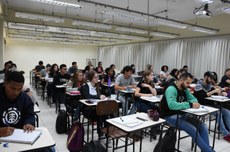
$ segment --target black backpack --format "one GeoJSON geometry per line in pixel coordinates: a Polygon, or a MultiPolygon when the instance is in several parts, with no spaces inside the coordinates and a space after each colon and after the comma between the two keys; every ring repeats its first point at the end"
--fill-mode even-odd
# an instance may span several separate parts
{"type": "Polygon", "coordinates": [[[58,134],[67,133],[67,114],[65,110],[60,110],[57,117],[56,122],[56,131],[58,134]]]}
{"type": "Polygon", "coordinates": [[[83,149],[83,152],[106,152],[105,146],[104,148],[101,143],[98,141],[92,141],[86,144],[85,145],[83,149]]]}
{"type": "Polygon", "coordinates": [[[155,147],[153,152],[173,152],[175,151],[176,135],[176,128],[172,127],[170,127],[165,134],[161,141],[159,139],[159,141],[155,147]]]}

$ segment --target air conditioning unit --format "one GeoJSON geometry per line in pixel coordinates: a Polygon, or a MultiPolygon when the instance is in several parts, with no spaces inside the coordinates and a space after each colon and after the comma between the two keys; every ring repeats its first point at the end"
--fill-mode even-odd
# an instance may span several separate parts
{"type": "Polygon", "coordinates": [[[215,9],[224,13],[230,14],[230,4],[224,3],[222,4],[216,5],[215,9]]]}

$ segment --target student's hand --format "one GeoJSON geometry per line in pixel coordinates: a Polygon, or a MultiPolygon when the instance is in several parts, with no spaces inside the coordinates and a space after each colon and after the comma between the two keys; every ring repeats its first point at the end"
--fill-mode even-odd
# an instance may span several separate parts
{"type": "Polygon", "coordinates": [[[194,106],[192,107],[198,109],[200,106],[200,104],[196,102],[196,103],[191,104],[194,106]]]}
{"type": "Polygon", "coordinates": [[[102,100],[106,98],[106,96],[105,95],[101,95],[100,98],[102,100]]]}
{"type": "Polygon", "coordinates": [[[32,125],[30,124],[25,124],[23,127],[24,131],[31,132],[36,128],[32,125]]]}
{"type": "Polygon", "coordinates": [[[216,93],[221,94],[221,89],[217,88],[215,90],[216,93]]]}
{"type": "Polygon", "coordinates": [[[14,128],[12,127],[1,127],[0,130],[0,136],[4,136],[2,137],[6,136],[9,136],[13,134],[14,130],[14,128]]]}

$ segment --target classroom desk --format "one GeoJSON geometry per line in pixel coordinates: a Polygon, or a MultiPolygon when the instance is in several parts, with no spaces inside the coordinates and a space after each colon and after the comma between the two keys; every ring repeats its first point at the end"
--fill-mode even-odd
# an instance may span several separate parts
{"type": "Polygon", "coordinates": [[[154,103],[158,103],[162,101],[161,100],[163,96],[155,96],[149,97],[141,96],[140,99],[150,102],[154,103]]]}
{"type": "MultiPolygon", "coordinates": [[[[110,119],[105,120],[110,124],[107,126],[112,125],[128,133],[134,132],[140,130],[141,130],[141,134],[140,147],[139,151],[141,152],[142,148],[142,139],[143,129],[151,127],[157,125],[162,124],[166,121],[165,120],[160,118],[158,121],[154,121],[150,119],[146,113],[137,113],[135,114],[119,117],[114,118],[110,119]],[[140,120],[136,118],[138,117],[144,119],[143,123],[142,123],[138,125],[133,127],[129,127],[125,125],[119,123],[114,120],[120,118],[121,118],[121,120],[129,119],[133,119],[140,120]]],[[[125,139],[125,152],[127,152],[128,138],[128,134],[125,139]]],[[[161,133],[159,141],[160,140],[161,140],[162,135],[162,131],[163,127],[161,125],[161,133]]],[[[108,139],[107,137],[107,143],[105,144],[108,144],[108,139]]],[[[108,151],[108,146],[106,146],[106,147],[108,151]]]]}
{"type": "MultiPolygon", "coordinates": [[[[200,105],[202,106],[209,111],[205,112],[197,112],[197,113],[186,110],[188,109],[182,110],[179,111],[183,112],[194,116],[198,119],[196,120],[200,120],[200,121],[197,121],[197,129],[196,136],[196,140],[197,142],[198,133],[199,127],[198,129],[199,123],[201,121],[201,119],[205,117],[205,116],[216,112],[220,110],[219,109],[207,106],[200,105]]],[[[215,123],[215,127],[214,131],[215,129],[214,133],[213,142],[212,148],[214,149],[215,144],[215,140],[216,132],[217,120],[215,123]]],[[[195,152],[196,152],[197,146],[196,142],[197,143],[196,141],[195,144],[195,152]]],[[[179,141],[178,144],[177,148],[179,151],[179,141]]],[[[180,114],[177,114],[177,118],[178,120],[178,115],[180,114]]],[[[177,122],[178,124],[178,121],[177,122]]],[[[176,127],[177,129],[177,126],[176,127]]]]}
{"type": "Polygon", "coordinates": [[[55,86],[57,90],[56,94],[57,93],[56,107],[56,114],[60,109],[60,95],[59,95],[61,90],[66,88],[68,86],[66,85],[57,85],[55,86]]]}
{"type": "Polygon", "coordinates": [[[42,134],[41,135],[36,141],[33,145],[28,144],[14,143],[10,143],[9,142],[8,147],[3,147],[3,143],[4,143],[3,141],[1,145],[0,143],[0,151],[3,152],[11,152],[28,151],[37,150],[41,149],[55,146],[55,142],[53,138],[49,132],[45,127],[38,127],[40,128],[36,128],[36,130],[42,130],[42,134]]]}
{"type": "MultiPolygon", "coordinates": [[[[93,99],[92,100],[96,101],[92,103],[86,102],[90,99],[80,99],[82,100],[78,100],[84,105],[90,107],[96,107],[97,103],[100,102],[106,101],[107,100],[93,99]]],[[[88,120],[87,129],[87,142],[89,142],[89,122],[88,120]]],[[[119,103],[121,102],[119,100],[115,100],[118,104],[119,103]]],[[[113,100],[115,99],[106,99],[109,100],[113,100]]],[[[92,140],[93,138],[93,133],[92,135],[92,140]]]]}
{"type": "MultiPolygon", "coordinates": [[[[118,90],[118,94],[120,93],[124,95],[125,97],[125,103],[126,101],[125,106],[125,110],[124,108],[125,112],[124,112],[126,116],[128,111],[127,110],[127,106],[129,105],[128,101],[128,97],[135,93],[135,89],[132,88],[131,90],[118,90]]],[[[120,95],[117,96],[119,97],[120,95]]]]}
{"type": "MultiPolygon", "coordinates": [[[[215,98],[212,96],[210,97],[206,97],[205,100],[210,100],[215,102],[219,105],[220,111],[220,117],[222,117],[222,110],[223,104],[228,103],[226,102],[230,102],[230,98],[225,97],[227,98],[215,98]]],[[[220,139],[220,127],[218,127],[218,139],[220,139]]],[[[219,119],[219,123],[220,125],[220,120],[222,119],[219,119]]]]}
{"type": "Polygon", "coordinates": [[[39,120],[38,113],[40,113],[40,110],[38,106],[36,105],[38,104],[34,104],[34,111],[36,122],[36,124],[37,122],[36,127],[39,127],[39,120]]]}

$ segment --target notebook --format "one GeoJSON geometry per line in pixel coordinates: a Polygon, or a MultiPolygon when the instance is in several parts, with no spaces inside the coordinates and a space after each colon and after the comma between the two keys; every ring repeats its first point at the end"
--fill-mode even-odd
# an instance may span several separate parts
{"type": "Polygon", "coordinates": [[[12,135],[5,137],[0,137],[0,141],[3,142],[12,142],[17,143],[32,144],[39,138],[42,132],[41,130],[35,130],[31,132],[26,132],[22,129],[15,129],[12,135]]]}
{"type": "Polygon", "coordinates": [[[215,95],[211,95],[211,98],[223,100],[226,99],[228,99],[228,97],[215,95]]]}
{"type": "Polygon", "coordinates": [[[134,127],[139,125],[143,123],[144,122],[138,119],[126,117],[121,117],[123,118],[119,117],[114,119],[113,120],[113,121],[123,125],[127,127],[134,127]]]}
{"type": "Polygon", "coordinates": [[[197,108],[192,108],[186,109],[186,111],[194,113],[197,113],[208,112],[208,109],[204,108],[206,107],[200,106],[200,108],[195,109],[197,108]]]}

